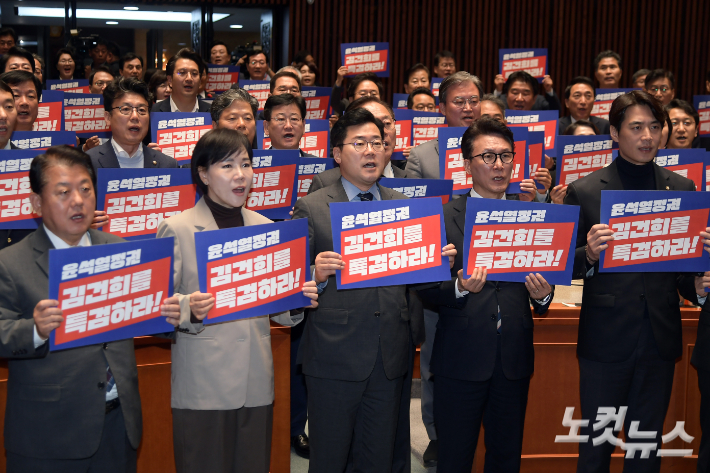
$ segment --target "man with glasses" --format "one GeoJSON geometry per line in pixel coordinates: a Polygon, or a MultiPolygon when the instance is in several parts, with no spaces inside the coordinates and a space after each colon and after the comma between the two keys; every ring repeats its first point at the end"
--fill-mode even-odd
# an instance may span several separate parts
{"type": "Polygon", "coordinates": [[[300,95],[289,94],[272,95],[268,98],[264,107],[264,131],[271,141],[271,148],[279,150],[299,150],[300,156],[305,157],[316,157],[300,150],[300,145],[305,129],[306,102],[300,95]]]}
{"type": "Polygon", "coordinates": [[[301,95],[301,79],[297,74],[289,70],[281,70],[272,77],[270,81],[270,95],[279,95],[284,94],[301,95]]]}
{"type": "Polygon", "coordinates": [[[275,74],[270,68],[268,55],[262,50],[255,50],[246,55],[238,61],[237,65],[241,66],[242,64],[246,64],[247,75],[247,79],[252,80],[269,80],[275,74]]]}
{"type": "Polygon", "coordinates": [[[655,69],[648,74],[645,79],[645,90],[661,103],[664,107],[670,103],[675,97],[675,81],[674,74],[670,71],[663,69],[655,69]]]}
{"type": "Polygon", "coordinates": [[[433,63],[434,63],[433,72],[436,77],[444,79],[450,76],[456,72],[456,65],[454,55],[452,52],[446,50],[442,50],[435,55],[433,63]]]}
{"type": "Polygon", "coordinates": [[[347,66],[343,66],[338,69],[336,82],[332,89],[331,98],[331,105],[336,116],[340,117],[351,102],[357,99],[368,96],[373,96],[381,99],[384,95],[384,86],[381,79],[374,73],[368,72],[359,74],[349,79],[347,91],[347,98],[342,98],[343,88],[343,81],[347,72],[347,66]]]}
{"type": "Polygon", "coordinates": [[[156,103],[153,112],[210,112],[210,104],[198,99],[201,76],[205,66],[200,56],[188,48],[183,48],[167,62],[166,72],[168,83],[172,89],[172,93],[168,99],[156,103]]]}
{"type": "Polygon", "coordinates": [[[111,74],[109,70],[106,66],[99,66],[92,72],[89,78],[90,93],[95,94],[102,94],[107,85],[115,79],[111,74]]]}
{"type": "Polygon", "coordinates": [[[408,97],[407,102],[407,108],[411,110],[429,112],[436,112],[436,107],[435,96],[428,87],[418,87],[413,90],[408,97]]]}

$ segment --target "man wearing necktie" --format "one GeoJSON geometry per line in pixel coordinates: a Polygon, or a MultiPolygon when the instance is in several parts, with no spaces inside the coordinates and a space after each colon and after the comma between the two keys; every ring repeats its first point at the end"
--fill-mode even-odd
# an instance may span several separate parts
{"type": "MultiPolygon", "coordinates": [[[[337,291],[335,273],[345,268],[341,256],[333,251],[329,203],[338,202],[407,199],[403,194],[381,186],[377,182],[385,165],[384,124],[363,108],[346,113],[334,126],[331,134],[335,161],[339,163],[342,176],[336,183],[308,195],[297,202],[293,218],[308,218],[310,251],[313,276],[319,288],[319,307],[309,313],[298,356],[302,365],[308,391],[308,403],[311,473],[345,471],[351,453],[353,471],[389,472],[391,468],[394,442],[403,379],[409,365],[409,315],[404,285],[337,291]]],[[[441,250],[443,255],[454,254],[450,245],[441,250]]]]}
{"type": "MultiPolygon", "coordinates": [[[[553,289],[540,274],[528,274],[525,283],[487,281],[486,268],[475,268],[470,279],[463,279],[463,244],[467,197],[449,201],[444,207],[444,219],[448,241],[454,244],[458,252],[452,270],[452,279],[432,288],[418,291],[425,301],[438,306],[439,316],[431,361],[431,370],[435,377],[434,390],[434,413],[438,438],[438,470],[448,472],[471,472],[481,424],[485,427],[486,471],[517,472],[520,467],[524,423],[530,377],[534,366],[532,304],[536,313],[545,313],[553,296],[553,289]]],[[[462,150],[466,172],[472,175],[471,198],[533,200],[533,194],[505,195],[512,172],[515,151],[513,134],[507,126],[491,118],[481,118],[471,125],[462,137],[462,150]]]]}

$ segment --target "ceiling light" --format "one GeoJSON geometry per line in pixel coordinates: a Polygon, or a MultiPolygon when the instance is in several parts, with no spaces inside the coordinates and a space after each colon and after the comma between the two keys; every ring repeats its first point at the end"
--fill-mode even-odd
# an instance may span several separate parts
{"type": "Polygon", "coordinates": [[[106,24],[109,25],[116,25],[120,23],[116,21],[115,21],[106,21],[106,24]]]}
{"type": "MultiPolygon", "coordinates": [[[[112,10],[88,9],[76,9],[76,19],[122,20],[135,21],[153,21],[176,22],[190,23],[192,19],[192,12],[168,12],[146,11],[112,10]]],[[[18,16],[29,17],[64,18],[66,11],[62,8],[30,7],[17,7],[18,11],[18,16]]],[[[214,14],[212,20],[216,22],[229,16],[228,14],[214,14]]]]}
{"type": "Polygon", "coordinates": [[[235,24],[236,25],[230,25],[230,28],[235,29],[239,29],[243,28],[243,25],[239,25],[235,24]]]}
{"type": "Polygon", "coordinates": [[[134,6],[127,6],[123,8],[125,9],[123,10],[135,11],[139,10],[139,8],[134,6]]]}

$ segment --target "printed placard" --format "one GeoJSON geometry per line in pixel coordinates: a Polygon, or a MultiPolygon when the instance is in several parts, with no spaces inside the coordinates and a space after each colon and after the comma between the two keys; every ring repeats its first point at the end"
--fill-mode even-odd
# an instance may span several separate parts
{"type": "Polygon", "coordinates": [[[699,115],[699,119],[698,135],[705,137],[710,136],[710,95],[695,95],[693,99],[694,106],[699,115]]]}
{"type": "Polygon", "coordinates": [[[461,147],[462,136],[467,128],[465,127],[447,127],[439,131],[439,157],[440,177],[443,179],[452,180],[453,184],[452,190],[453,194],[461,195],[470,192],[472,185],[472,175],[466,172],[461,147]]]}
{"type": "Polygon", "coordinates": [[[608,225],[614,232],[614,240],[608,242],[609,247],[600,254],[599,272],[702,272],[710,270],[710,260],[704,251],[700,232],[705,230],[709,225],[708,218],[710,211],[710,194],[703,192],[665,191],[612,191],[602,190],[601,197],[600,222],[608,225]]]}
{"type": "Polygon", "coordinates": [[[60,91],[44,91],[39,104],[37,117],[33,125],[33,131],[60,131],[64,130],[64,121],[63,108],[64,92],[60,91]]]}
{"type": "Polygon", "coordinates": [[[157,112],[149,114],[152,133],[152,141],[158,144],[159,151],[177,160],[180,165],[186,164],[190,162],[194,146],[205,133],[212,129],[212,121],[210,113],[198,112],[185,113],[181,112],[157,112]]]}
{"type": "MultiPolygon", "coordinates": [[[[531,176],[539,169],[545,167],[545,154],[544,149],[545,139],[544,132],[529,132],[527,144],[528,149],[529,171],[531,176]]],[[[544,185],[536,181],[536,186],[538,190],[544,190],[544,185]]]]}
{"type": "Polygon", "coordinates": [[[208,81],[206,89],[221,93],[230,89],[233,84],[239,84],[239,73],[240,67],[229,65],[220,65],[208,64],[208,81]]]}
{"type": "Polygon", "coordinates": [[[303,295],[301,291],[303,284],[310,279],[309,266],[308,224],[306,218],[297,220],[195,233],[195,243],[200,291],[215,295],[215,305],[204,320],[205,325],[277,313],[310,305],[311,300],[303,295]]]}
{"type": "Polygon", "coordinates": [[[336,272],[337,289],[343,289],[388,286],[450,280],[449,258],[440,256],[446,241],[441,200],[437,198],[424,198],[414,203],[409,199],[364,202],[330,203],[330,210],[334,251],[342,256],[346,269],[336,272]]]}
{"type": "MultiPolygon", "coordinates": [[[[330,150],[329,133],[330,135],[330,126],[328,120],[307,120],[304,126],[304,132],[299,145],[300,150],[307,154],[322,158],[328,157],[330,150]]],[[[262,120],[257,120],[257,145],[259,149],[268,150],[271,145],[271,140],[265,132],[262,120]]]]}
{"type": "Polygon", "coordinates": [[[16,131],[12,133],[11,142],[20,149],[30,149],[34,151],[43,151],[53,146],[62,145],[67,145],[76,147],[76,133],[67,131],[16,131]]]}
{"type": "Polygon", "coordinates": [[[167,169],[145,168],[137,169],[101,168],[97,169],[97,210],[106,211],[110,222],[100,229],[129,240],[152,238],[157,232],[158,225],[165,219],[194,207],[196,200],[196,188],[192,182],[190,169],[167,169]]]}
{"type": "Polygon", "coordinates": [[[393,95],[393,99],[394,109],[407,109],[407,103],[409,95],[410,94],[402,93],[394,93],[393,95]]]}
{"type": "Polygon", "coordinates": [[[40,216],[34,213],[29,197],[31,191],[29,177],[29,171],[32,160],[40,153],[34,150],[16,150],[0,150],[0,229],[36,229],[41,221],[40,216]]]}
{"type": "Polygon", "coordinates": [[[534,132],[541,131],[545,133],[545,151],[548,156],[552,157],[556,157],[556,143],[558,132],[559,111],[529,111],[507,110],[505,112],[507,123],[509,127],[523,127],[527,126],[529,131],[534,132]]]}
{"type": "Polygon", "coordinates": [[[247,199],[246,208],[257,212],[270,219],[290,219],[289,213],[295,204],[297,195],[298,175],[297,170],[300,159],[299,150],[253,150],[254,156],[252,163],[253,173],[253,180],[250,192],[247,199]]]}
{"type": "Polygon", "coordinates": [[[330,169],[334,169],[335,163],[332,158],[321,158],[299,157],[297,192],[297,200],[307,195],[312,183],[314,176],[330,169]]]}
{"type": "Polygon", "coordinates": [[[90,94],[90,84],[88,79],[71,79],[69,80],[47,80],[46,83],[47,90],[52,91],[60,91],[68,93],[75,93],[90,94]]]}
{"type": "Polygon", "coordinates": [[[413,126],[413,120],[412,118],[397,120],[397,112],[395,112],[395,120],[396,140],[394,150],[391,157],[391,160],[405,160],[404,150],[412,146],[413,126]]]}
{"type": "Polygon", "coordinates": [[[539,48],[535,49],[527,48],[519,48],[515,49],[499,49],[499,72],[506,79],[513,73],[517,71],[526,71],[541,82],[544,77],[547,73],[547,62],[548,52],[547,48],[539,48]]]}
{"type": "Polygon", "coordinates": [[[306,120],[312,120],[316,119],[321,120],[328,120],[327,112],[330,105],[330,97],[332,89],[328,87],[312,87],[306,86],[302,88],[301,95],[306,103],[306,120]]]}
{"type": "Polygon", "coordinates": [[[173,294],[173,239],[150,240],[49,250],[49,298],[58,300],[65,321],[50,334],[50,350],[54,351],[166,332],[173,332],[175,328],[160,315],[160,306],[163,300],[173,294]]]}
{"type": "Polygon", "coordinates": [[[412,142],[411,146],[417,146],[438,137],[439,128],[446,127],[446,121],[444,116],[435,112],[426,112],[410,110],[394,110],[395,114],[395,118],[397,122],[408,120],[412,121],[412,142]]]}
{"type": "Polygon", "coordinates": [[[595,94],[595,99],[591,115],[603,119],[608,120],[611,105],[618,96],[623,95],[634,90],[640,90],[642,89],[630,88],[621,88],[617,89],[596,89],[595,94]]]}
{"type": "Polygon", "coordinates": [[[432,78],[431,81],[430,85],[432,93],[437,97],[439,96],[439,91],[440,85],[443,80],[442,78],[432,78]]]}
{"type": "MultiPolygon", "coordinates": [[[[710,154],[704,149],[690,148],[688,149],[668,149],[658,150],[655,160],[656,164],[691,180],[695,183],[697,191],[702,191],[706,189],[707,181],[705,169],[710,165],[710,154]]],[[[614,157],[618,154],[617,150],[614,157]]]]}
{"type": "Polygon", "coordinates": [[[529,171],[529,152],[527,144],[529,139],[529,131],[522,127],[517,128],[511,128],[514,138],[515,150],[515,154],[511,176],[508,188],[506,190],[506,194],[517,194],[521,193],[520,189],[520,185],[523,180],[530,178],[529,171]]]}
{"type": "Polygon", "coordinates": [[[610,164],[614,158],[612,152],[613,142],[609,135],[585,136],[562,135],[558,137],[556,185],[567,185],[574,181],[610,164]]]}
{"type": "Polygon", "coordinates": [[[98,136],[104,138],[109,138],[111,130],[105,118],[105,112],[103,103],[103,95],[99,94],[74,94],[73,96],[64,96],[64,129],[67,131],[73,131],[80,137],[89,138],[94,136],[98,136]]]}
{"type": "Polygon", "coordinates": [[[247,92],[258,100],[258,111],[263,111],[265,103],[269,96],[270,92],[270,80],[242,80],[240,83],[240,87],[247,91],[247,92]]]}
{"type": "Polygon", "coordinates": [[[444,205],[451,199],[453,191],[453,180],[449,179],[421,179],[389,178],[383,177],[379,179],[379,184],[384,187],[390,188],[403,194],[410,198],[439,197],[444,205]]]}
{"type": "Polygon", "coordinates": [[[375,73],[379,77],[389,77],[389,42],[377,42],[373,43],[341,43],[341,66],[348,66],[348,73],[346,77],[351,77],[360,73],[369,72],[375,73]]]}
{"type": "Polygon", "coordinates": [[[525,278],[530,272],[539,273],[551,284],[571,285],[580,206],[562,205],[551,205],[542,203],[476,198],[469,197],[467,201],[464,237],[464,277],[469,278],[476,267],[487,267],[487,280],[496,281],[525,282],[525,278]]]}

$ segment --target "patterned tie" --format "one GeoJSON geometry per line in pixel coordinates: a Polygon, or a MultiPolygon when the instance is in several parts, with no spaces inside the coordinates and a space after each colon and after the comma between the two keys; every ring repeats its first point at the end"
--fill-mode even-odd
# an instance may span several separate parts
{"type": "Polygon", "coordinates": [[[112,389],[115,384],[115,379],[109,366],[107,364],[106,377],[107,381],[106,386],[106,392],[109,393],[112,389]]]}
{"type": "Polygon", "coordinates": [[[358,196],[359,197],[361,201],[373,201],[374,196],[373,195],[373,194],[369,192],[364,192],[366,193],[359,193],[358,196]]]}
{"type": "Polygon", "coordinates": [[[498,305],[497,322],[497,332],[500,333],[501,333],[501,322],[502,322],[500,309],[498,305]]]}

